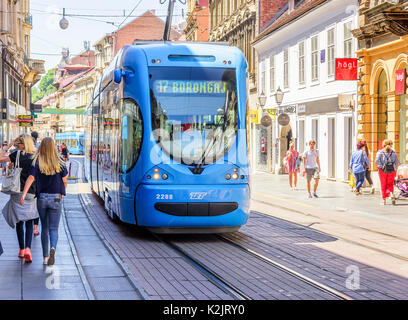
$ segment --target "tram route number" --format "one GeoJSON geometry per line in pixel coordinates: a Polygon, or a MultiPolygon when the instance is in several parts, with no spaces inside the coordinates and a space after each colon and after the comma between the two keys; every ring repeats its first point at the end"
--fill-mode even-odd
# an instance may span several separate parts
{"type": "Polygon", "coordinates": [[[173,315],[173,316],[177,315],[188,316],[193,318],[198,315],[203,314],[222,317],[227,316],[237,316],[241,315],[241,316],[245,314],[245,306],[237,304],[238,305],[230,305],[216,304],[208,305],[204,308],[196,306],[178,306],[172,304],[163,308],[163,315],[173,315]]]}

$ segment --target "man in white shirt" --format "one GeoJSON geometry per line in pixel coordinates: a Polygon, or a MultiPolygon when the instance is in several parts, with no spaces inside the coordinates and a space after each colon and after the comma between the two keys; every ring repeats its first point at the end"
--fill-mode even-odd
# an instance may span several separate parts
{"type": "Polygon", "coordinates": [[[319,183],[320,175],[321,167],[320,169],[319,150],[315,149],[316,143],[313,139],[309,143],[309,150],[305,151],[303,155],[303,164],[304,166],[303,177],[306,173],[307,177],[307,186],[309,198],[312,198],[311,189],[311,180],[313,177],[315,181],[314,188],[313,197],[318,198],[317,192],[317,188],[319,183]]]}

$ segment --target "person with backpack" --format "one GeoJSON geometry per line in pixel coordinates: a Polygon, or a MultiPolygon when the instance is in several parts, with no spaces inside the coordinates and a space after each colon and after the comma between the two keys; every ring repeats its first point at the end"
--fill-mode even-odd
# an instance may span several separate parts
{"type": "Polygon", "coordinates": [[[392,148],[393,144],[392,140],[383,140],[383,149],[379,150],[377,153],[375,161],[378,167],[383,203],[382,201],[381,205],[386,205],[386,199],[392,195],[394,191],[394,181],[399,163],[397,154],[392,148]]]}

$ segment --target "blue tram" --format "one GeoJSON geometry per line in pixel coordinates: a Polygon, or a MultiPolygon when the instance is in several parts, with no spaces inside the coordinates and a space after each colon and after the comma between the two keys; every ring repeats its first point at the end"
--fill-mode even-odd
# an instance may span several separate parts
{"type": "Polygon", "coordinates": [[[61,133],[57,133],[55,137],[56,144],[58,145],[62,145],[62,143],[65,143],[70,154],[79,155],[84,155],[84,146],[85,134],[82,132],[65,132],[61,133]]]}
{"type": "Polygon", "coordinates": [[[95,87],[92,99],[86,110],[85,173],[92,190],[103,199],[109,216],[127,223],[147,227],[155,233],[194,233],[203,232],[218,233],[235,231],[247,222],[250,202],[249,171],[247,152],[247,64],[244,56],[238,48],[217,44],[151,42],[147,44],[126,46],[120,50],[95,87]]]}

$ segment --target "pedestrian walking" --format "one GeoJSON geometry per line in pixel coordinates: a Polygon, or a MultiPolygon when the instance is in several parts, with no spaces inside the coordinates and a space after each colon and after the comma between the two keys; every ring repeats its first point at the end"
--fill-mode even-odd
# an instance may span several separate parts
{"type": "Polygon", "coordinates": [[[355,187],[355,191],[356,195],[362,195],[360,190],[364,182],[366,175],[366,170],[369,169],[370,162],[364,150],[364,142],[358,142],[357,146],[357,150],[353,152],[351,158],[349,167],[349,171],[354,175],[356,183],[355,187]]]}
{"type": "Polygon", "coordinates": [[[393,195],[394,189],[394,181],[399,164],[397,154],[392,148],[393,144],[392,140],[383,140],[383,149],[379,150],[377,153],[375,161],[378,167],[383,202],[380,203],[385,206],[387,198],[393,195]]]}
{"type": "Polygon", "coordinates": [[[53,139],[49,137],[45,137],[42,141],[35,156],[23,193],[20,200],[20,204],[24,204],[27,191],[35,181],[36,189],[37,205],[40,217],[42,228],[41,238],[44,261],[49,267],[55,263],[55,255],[58,239],[58,229],[60,221],[62,208],[62,198],[66,195],[67,179],[67,171],[66,166],[59,156],[53,139]]]}
{"type": "MultiPolygon", "coordinates": [[[[365,178],[367,182],[367,187],[373,187],[373,182],[371,176],[371,169],[372,168],[368,167],[365,172],[365,178]]],[[[362,143],[364,143],[363,151],[364,150],[366,154],[368,159],[370,159],[370,154],[367,142],[365,141],[367,140],[362,140],[362,143]]]]}
{"type": "MultiPolygon", "coordinates": [[[[25,262],[32,262],[31,246],[33,234],[33,227],[34,219],[39,217],[36,206],[35,195],[35,186],[30,186],[26,192],[27,201],[20,205],[20,199],[22,194],[11,194],[9,200],[4,207],[2,211],[6,221],[12,228],[16,227],[17,236],[19,244],[19,252],[18,256],[25,259],[25,262]]],[[[21,168],[20,181],[20,188],[22,192],[29,176],[29,172],[34,158],[34,144],[32,138],[27,134],[21,134],[14,142],[18,149],[7,156],[0,154],[0,163],[10,162],[16,167],[21,168]]],[[[11,147],[12,143],[7,147],[7,151],[11,147]]]]}
{"type": "MultiPolygon", "coordinates": [[[[4,156],[7,156],[8,150],[8,145],[7,141],[4,141],[2,147],[1,151],[4,151],[4,156]]],[[[4,176],[6,172],[7,167],[7,163],[5,162],[6,163],[1,163],[2,176],[4,176]]]]}
{"type": "MultiPolygon", "coordinates": [[[[39,133],[35,131],[31,132],[31,136],[33,139],[36,152],[37,151],[40,144],[38,141],[39,133]]],[[[39,231],[38,233],[39,218],[38,218],[34,220],[34,236],[36,237],[40,235],[39,231]]]]}
{"type": "Polygon", "coordinates": [[[299,154],[295,149],[295,146],[292,140],[289,145],[289,149],[286,155],[286,168],[289,175],[289,183],[290,187],[292,190],[296,189],[297,185],[297,180],[298,166],[297,166],[299,154]]]}
{"type": "Polygon", "coordinates": [[[67,147],[65,143],[62,144],[61,154],[63,158],[63,159],[66,163],[68,160],[68,151],[67,147]]]}
{"type": "Polygon", "coordinates": [[[319,152],[316,148],[315,150],[316,144],[315,140],[311,140],[309,143],[309,150],[305,151],[303,155],[303,162],[304,168],[303,175],[307,174],[306,175],[307,179],[307,187],[309,198],[312,198],[311,187],[311,179],[313,178],[315,182],[314,185],[314,189],[313,196],[318,199],[317,190],[319,182],[321,169],[320,164],[319,156],[319,152]]]}

